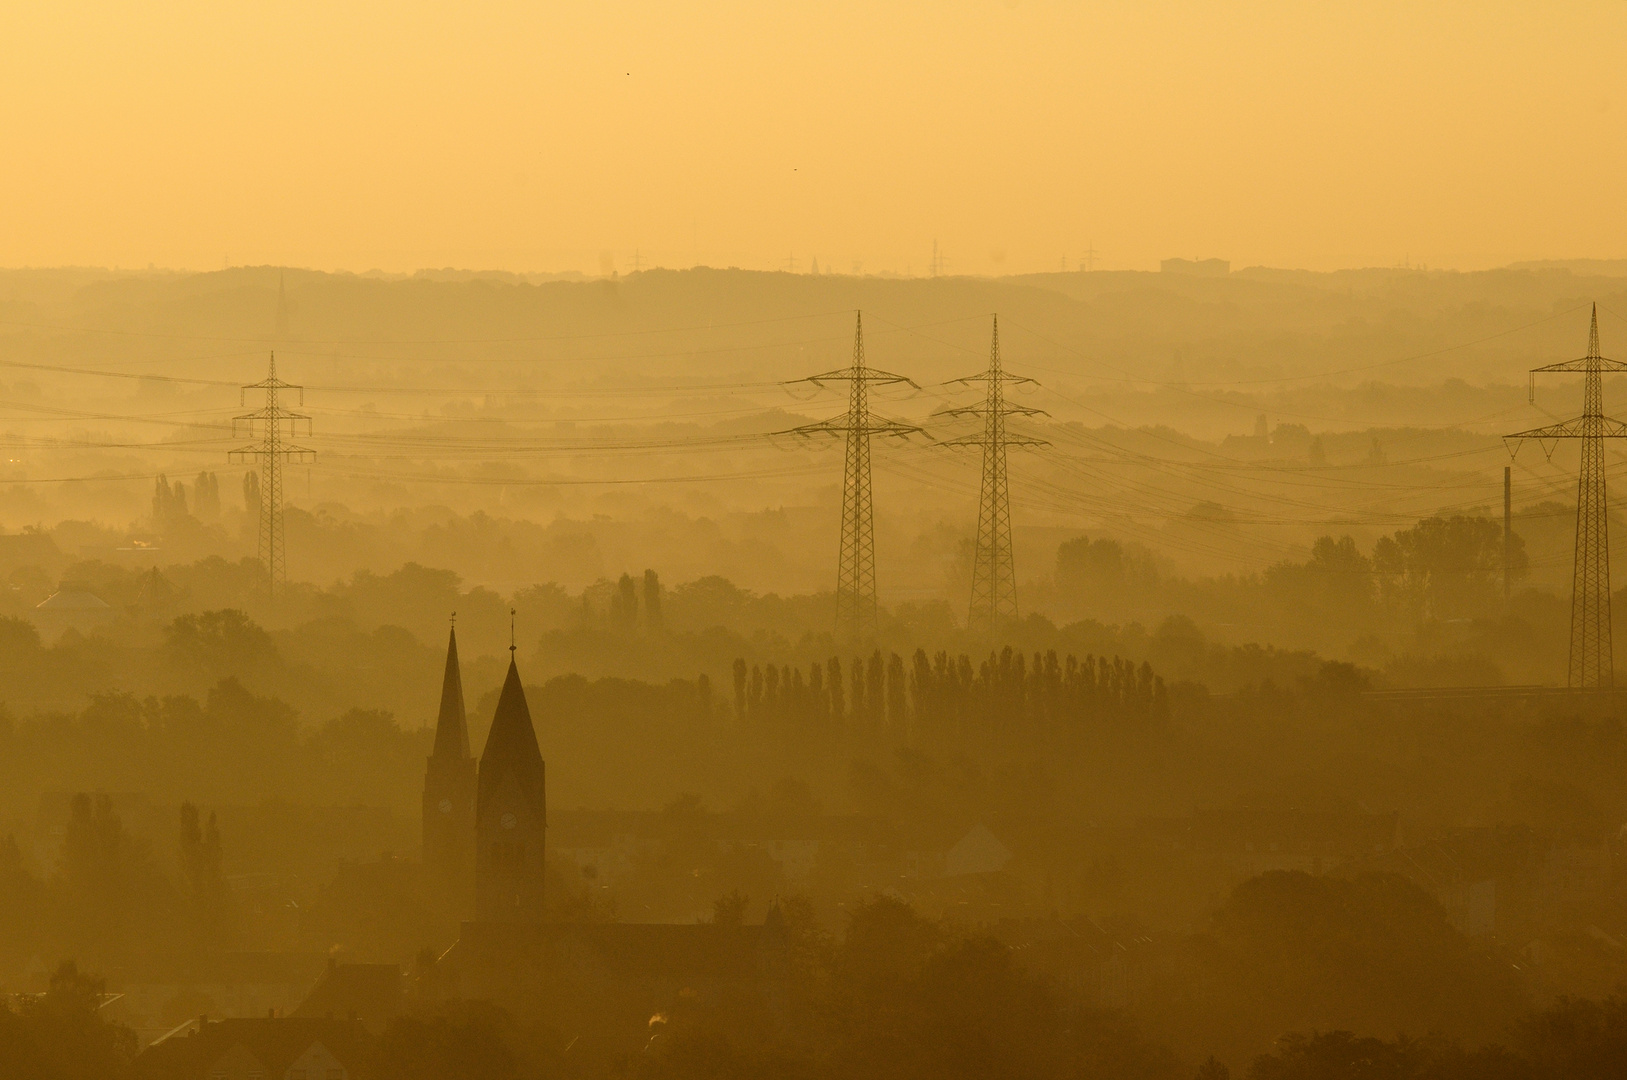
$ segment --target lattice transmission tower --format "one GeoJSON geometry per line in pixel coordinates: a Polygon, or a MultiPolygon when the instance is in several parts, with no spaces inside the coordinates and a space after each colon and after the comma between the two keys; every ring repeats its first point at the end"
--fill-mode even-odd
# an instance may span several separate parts
{"type": "Polygon", "coordinates": [[[979,512],[968,627],[990,637],[1002,626],[1018,619],[1018,606],[1012,540],[1007,458],[1008,447],[1030,448],[1050,445],[1046,441],[1009,432],[1007,417],[1045,415],[1042,410],[1007,403],[1004,389],[1011,385],[1036,385],[1035,380],[1011,375],[1003,370],[999,342],[998,319],[995,315],[989,367],[983,372],[953,381],[958,384],[986,383],[983,404],[941,411],[938,415],[982,418],[982,433],[944,441],[947,447],[982,448],[983,461],[979,512]]]}
{"type": "Polygon", "coordinates": [[[1583,415],[1572,420],[1512,434],[1514,452],[1525,438],[1538,440],[1550,456],[1559,439],[1581,439],[1581,459],[1578,485],[1568,686],[1575,689],[1610,688],[1613,684],[1607,497],[1603,440],[1607,438],[1627,438],[1627,424],[1602,414],[1602,373],[1627,370],[1627,364],[1600,356],[1596,303],[1592,315],[1586,357],[1532,369],[1527,394],[1533,402],[1536,372],[1581,372],[1584,376],[1583,415]]]}
{"type": "Polygon", "coordinates": [[[878,620],[871,469],[871,437],[878,435],[902,437],[922,432],[919,427],[879,417],[870,411],[869,396],[870,387],[899,384],[917,387],[911,379],[870,367],[866,364],[861,313],[857,315],[851,366],[798,380],[816,385],[845,381],[849,384],[849,408],[845,415],[794,429],[788,433],[802,436],[825,435],[844,438],[846,447],[841,532],[838,564],[835,629],[838,640],[859,641],[877,632],[878,620]]]}
{"type": "Polygon", "coordinates": [[[303,387],[281,381],[276,374],[275,352],[272,351],[267,379],[241,387],[243,402],[249,390],[264,390],[266,403],[263,408],[234,417],[234,437],[258,438],[258,442],[230,451],[229,460],[233,462],[258,461],[261,479],[258,533],[258,551],[268,595],[273,598],[286,586],[286,557],[284,537],[282,472],[288,462],[311,463],[315,458],[315,452],[284,440],[297,436],[297,425],[303,421],[310,435],[311,417],[285,408],[279,400],[280,391],[296,391],[303,406],[303,387]]]}

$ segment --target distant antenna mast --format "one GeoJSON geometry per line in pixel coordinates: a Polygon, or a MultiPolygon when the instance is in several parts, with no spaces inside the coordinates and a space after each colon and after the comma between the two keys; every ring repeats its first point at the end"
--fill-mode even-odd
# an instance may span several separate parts
{"type": "Polygon", "coordinates": [[[934,238],[931,259],[929,265],[929,273],[931,277],[938,277],[943,275],[946,269],[947,262],[939,246],[938,240],[934,238]]]}
{"type": "Polygon", "coordinates": [[[276,374],[275,352],[271,353],[267,379],[242,387],[242,398],[245,403],[248,390],[264,390],[265,407],[234,417],[234,437],[260,438],[258,442],[229,452],[228,457],[231,462],[258,461],[261,474],[261,502],[258,535],[258,552],[269,597],[275,598],[279,590],[286,588],[286,558],[284,540],[282,477],[283,466],[289,462],[312,463],[316,457],[314,451],[284,441],[284,428],[290,438],[297,434],[297,424],[304,422],[310,435],[311,417],[285,409],[279,401],[279,391],[297,391],[303,405],[303,387],[281,381],[276,374]]]}

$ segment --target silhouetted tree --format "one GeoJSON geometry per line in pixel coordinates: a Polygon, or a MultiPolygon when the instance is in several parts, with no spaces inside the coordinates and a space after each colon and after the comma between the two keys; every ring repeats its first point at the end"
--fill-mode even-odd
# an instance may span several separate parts
{"type": "Polygon", "coordinates": [[[886,725],[885,662],[879,649],[872,652],[866,672],[864,700],[866,709],[865,718],[872,731],[881,729],[886,725]]]}
{"type": "Polygon", "coordinates": [[[152,520],[155,530],[166,533],[184,526],[191,518],[188,510],[185,484],[178,481],[172,486],[161,473],[156,479],[152,505],[152,520]]]}
{"type": "Polygon", "coordinates": [[[714,901],[711,923],[715,925],[736,927],[744,925],[746,912],[749,904],[749,897],[736,889],[714,901]]]}
{"type": "Polygon", "coordinates": [[[196,516],[203,521],[213,521],[220,516],[221,506],[218,478],[211,472],[205,471],[199,473],[194,486],[193,510],[196,516]]]}
{"type": "Polygon", "coordinates": [[[200,826],[200,816],[196,807],[190,802],[181,805],[179,852],[181,869],[187,886],[191,928],[200,945],[212,948],[222,948],[228,933],[230,898],[229,888],[223,873],[223,854],[220,834],[215,814],[211,811],[206,826],[200,826]]]}
{"type": "Polygon", "coordinates": [[[619,579],[616,588],[611,597],[609,613],[611,624],[624,631],[630,631],[636,628],[638,615],[637,587],[632,577],[624,572],[619,579]]]}
{"type": "Polygon", "coordinates": [[[662,591],[658,576],[654,569],[645,569],[643,580],[643,593],[646,624],[651,630],[659,630],[663,627],[662,591]]]}
{"type": "Polygon", "coordinates": [[[0,1080],[119,1080],[127,1075],[137,1049],[137,1039],[131,1030],[105,1020],[100,1013],[105,987],[101,980],[80,972],[74,961],[64,961],[51,976],[48,992],[36,998],[23,998],[12,1004],[0,998],[0,1080]]]}
{"type": "Polygon", "coordinates": [[[892,738],[901,745],[905,740],[908,727],[907,684],[902,658],[896,652],[888,656],[886,671],[887,722],[892,738]]]}
{"type": "MultiPolygon", "coordinates": [[[[1503,558],[1503,534],[1501,522],[1485,517],[1457,516],[1449,518],[1433,517],[1375,542],[1372,561],[1382,594],[1393,603],[1406,607],[1415,614],[1436,618],[1471,617],[1493,608],[1500,599],[1503,558]]],[[[1510,567],[1515,577],[1522,576],[1529,564],[1522,540],[1516,533],[1511,540],[1510,567]]]]}
{"type": "Polygon", "coordinates": [[[829,688],[830,716],[835,723],[841,724],[847,716],[841,662],[839,658],[833,656],[826,662],[827,679],[829,688]]]}
{"type": "Polygon", "coordinates": [[[250,526],[258,528],[261,509],[261,492],[259,474],[253,470],[244,474],[242,485],[245,509],[249,517],[250,526]]]}
{"type": "Polygon", "coordinates": [[[1600,1001],[1564,997],[1550,1007],[1528,1016],[1515,1025],[1514,1045],[1531,1064],[1535,1075],[1546,1080],[1600,1080],[1627,1075],[1627,992],[1620,991],[1600,1001]]]}

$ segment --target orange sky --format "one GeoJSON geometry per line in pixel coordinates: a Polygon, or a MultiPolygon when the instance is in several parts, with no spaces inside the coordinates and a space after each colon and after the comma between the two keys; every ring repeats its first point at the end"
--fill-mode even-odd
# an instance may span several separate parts
{"type": "Polygon", "coordinates": [[[12,3],[0,16],[0,265],[82,264],[205,268],[260,262],[360,270],[450,266],[536,270],[630,268],[634,249],[658,265],[808,266],[924,272],[936,237],[954,272],[991,273],[1071,267],[1092,242],[1104,267],[1149,268],[1170,254],[1312,268],[1413,263],[1470,269],[1534,257],[1627,257],[1623,133],[1627,109],[1627,2],[1417,2],[858,2],[350,3],[12,3]]]}

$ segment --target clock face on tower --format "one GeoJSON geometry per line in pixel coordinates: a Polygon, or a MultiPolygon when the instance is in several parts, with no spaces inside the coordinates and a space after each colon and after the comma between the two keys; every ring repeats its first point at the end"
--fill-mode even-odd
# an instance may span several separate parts
{"type": "Polygon", "coordinates": [[[452,808],[452,801],[448,798],[443,798],[439,804],[439,811],[444,814],[449,814],[452,808]]]}
{"type": "Polygon", "coordinates": [[[504,813],[500,819],[501,826],[505,829],[512,829],[516,827],[517,819],[513,813],[504,813]]]}

